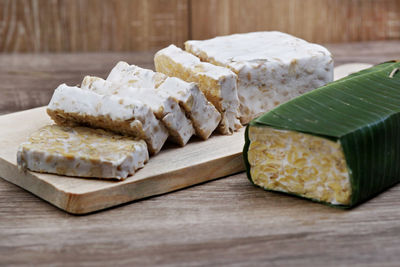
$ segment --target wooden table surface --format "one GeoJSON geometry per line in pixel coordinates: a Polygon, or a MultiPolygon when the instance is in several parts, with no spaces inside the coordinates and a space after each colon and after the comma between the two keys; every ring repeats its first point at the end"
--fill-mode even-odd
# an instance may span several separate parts
{"type": "MultiPolygon", "coordinates": [[[[305,266],[323,265],[328,266],[348,265],[371,266],[400,266],[400,187],[396,186],[366,203],[348,211],[329,207],[304,200],[264,191],[251,185],[243,173],[161,196],[155,197],[86,216],[69,215],[14,185],[0,179],[0,265],[24,264],[67,265],[155,265],[190,266],[219,265],[256,266],[264,265],[305,266]]],[[[85,74],[104,76],[119,59],[145,67],[152,67],[152,52],[141,53],[70,54],[22,55],[0,55],[0,113],[7,113],[47,104],[53,90],[59,83],[78,84],[85,74]]],[[[336,65],[350,62],[378,63],[386,60],[400,58],[400,41],[326,45],[334,53],[336,65]]]]}

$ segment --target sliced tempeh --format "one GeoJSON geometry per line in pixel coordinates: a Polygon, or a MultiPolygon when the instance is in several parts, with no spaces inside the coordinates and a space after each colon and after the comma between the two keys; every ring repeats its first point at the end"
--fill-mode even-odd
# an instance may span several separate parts
{"type": "Polygon", "coordinates": [[[154,58],[155,66],[157,71],[172,77],[177,77],[185,81],[197,83],[200,89],[221,114],[222,118],[217,130],[223,134],[230,134],[242,127],[239,120],[239,102],[236,85],[237,81],[237,75],[227,68],[200,61],[199,58],[173,45],[171,45],[157,52],[154,58]]]}
{"type": "Polygon", "coordinates": [[[118,135],[99,129],[94,129],[83,127],[66,127],[54,125],[48,125],[33,133],[26,142],[22,143],[19,148],[17,154],[17,162],[20,168],[40,172],[53,173],[61,175],[84,177],[107,178],[111,178],[120,180],[124,179],[129,175],[134,174],[137,169],[142,168],[149,158],[146,143],[142,140],[135,140],[131,138],[118,135]]]}
{"type": "Polygon", "coordinates": [[[164,125],[168,130],[171,140],[179,145],[184,146],[194,133],[194,129],[190,120],[186,118],[185,114],[182,110],[177,102],[170,96],[164,92],[154,89],[138,88],[107,81],[97,77],[86,76],[83,81],[81,87],[83,89],[90,90],[103,95],[115,95],[124,98],[129,98],[136,99],[148,105],[153,111],[156,117],[163,122],[164,125]]]}
{"type": "Polygon", "coordinates": [[[132,85],[139,88],[153,88],[166,93],[177,101],[185,111],[192,122],[197,135],[203,139],[207,139],[216,128],[221,120],[221,116],[214,106],[210,103],[199,89],[195,83],[189,83],[174,77],[168,77],[164,74],[141,68],[134,65],[130,65],[124,62],[119,62],[112,70],[107,79],[108,81],[132,85]]]}
{"type": "Polygon", "coordinates": [[[126,99],[116,96],[104,96],[88,90],[83,90],[77,87],[72,87],[62,84],[56,89],[48,106],[47,112],[54,121],[60,125],[87,125],[113,131],[119,133],[137,137],[146,141],[150,153],[154,154],[159,152],[168,137],[168,132],[163,125],[155,117],[151,109],[146,105],[139,101],[131,99],[126,99]]]}
{"type": "Polygon", "coordinates": [[[170,77],[165,80],[157,89],[166,92],[178,101],[192,121],[197,135],[206,141],[219,124],[221,119],[221,115],[212,104],[208,101],[195,83],[188,83],[178,78],[170,77]]]}

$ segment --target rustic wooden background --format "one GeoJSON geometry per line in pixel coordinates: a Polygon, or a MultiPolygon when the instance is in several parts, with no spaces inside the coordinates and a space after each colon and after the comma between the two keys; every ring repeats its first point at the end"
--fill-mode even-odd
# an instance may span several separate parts
{"type": "Polygon", "coordinates": [[[187,39],[202,39],[225,34],[261,30],[278,30],[290,33],[310,41],[324,43],[400,39],[400,0],[233,0],[0,0],[0,52],[70,52],[93,51],[132,51],[157,49],[172,43],[180,45],[187,39]]]}

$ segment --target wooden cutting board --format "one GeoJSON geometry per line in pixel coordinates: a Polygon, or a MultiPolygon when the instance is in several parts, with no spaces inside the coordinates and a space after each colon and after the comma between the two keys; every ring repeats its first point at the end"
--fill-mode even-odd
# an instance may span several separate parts
{"type": "Polygon", "coordinates": [[[28,171],[24,172],[18,170],[16,163],[16,155],[19,144],[25,141],[31,133],[43,126],[53,123],[47,115],[45,107],[38,108],[6,115],[0,116],[0,177],[25,189],[65,211],[75,214],[83,214],[107,208],[131,201],[172,191],[242,171],[244,167],[241,154],[244,142],[244,129],[230,136],[214,135],[206,141],[192,140],[184,147],[167,147],[158,154],[152,157],[146,165],[134,175],[121,182],[68,177],[48,174],[42,174],[28,171]]]}
{"type": "MultiPolygon", "coordinates": [[[[19,144],[25,141],[31,133],[37,130],[41,127],[52,123],[44,107],[0,116],[0,177],[25,189],[63,210],[75,214],[84,214],[104,209],[128,202],[173,191],[196,184],[236,173],[245,170],[241,154],[244,143],[244,129],[230,136],[214,135],[206,141],[192,140],[183,148],[171,147],[164,148],[159,154],[151,158],[147,164],[133,176],[122,182],[69,177],[20,171],[16,164],[16,154],[19,144]]],[[[365,64],[346,64],[335,69],[335,79],[367,67],[365,64]]]]}

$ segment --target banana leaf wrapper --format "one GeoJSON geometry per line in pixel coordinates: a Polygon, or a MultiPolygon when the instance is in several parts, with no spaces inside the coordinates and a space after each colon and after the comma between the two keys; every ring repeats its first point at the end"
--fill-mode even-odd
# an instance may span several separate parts
{"type": "Polygon", "coordinates": [[[247,126],[243,154],[248,177],[252,183],[267,190],[277,191],[302,197],[334,206],[349,208],[366,201],[399,182],[400,178],[400,61],[389,61],[350,75],[291,100],[255,119],[247,126]]]}

